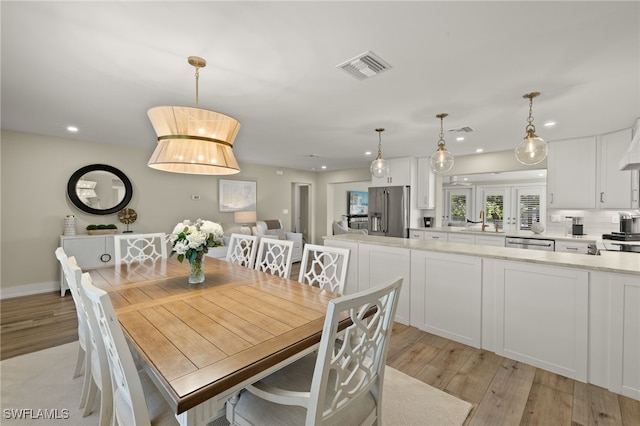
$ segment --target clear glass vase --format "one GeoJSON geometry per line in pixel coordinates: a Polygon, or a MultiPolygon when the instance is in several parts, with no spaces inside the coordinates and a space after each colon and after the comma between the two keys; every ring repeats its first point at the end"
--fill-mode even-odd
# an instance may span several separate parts
{"type": "Polygon", "coordinates": [[[201,283],[205,281],[205,276],[203,266],[205,256],[203,252],[200,252],[193,262],[190,262],[189,284],[197,284],[201,283]]]}

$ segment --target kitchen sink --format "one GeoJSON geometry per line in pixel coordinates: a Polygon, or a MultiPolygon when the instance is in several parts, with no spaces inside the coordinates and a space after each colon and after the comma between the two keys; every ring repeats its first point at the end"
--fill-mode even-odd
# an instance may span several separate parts
{"type": "Polygon", "coordinates": [[[503,234],[506,232],[502,230],[496,232],[495,230],[489,230],[488,228],[484,231],[483,231],[479,228],[462,228],[458,230],[461,232],[471,232],[487,234],[503,234]]]}

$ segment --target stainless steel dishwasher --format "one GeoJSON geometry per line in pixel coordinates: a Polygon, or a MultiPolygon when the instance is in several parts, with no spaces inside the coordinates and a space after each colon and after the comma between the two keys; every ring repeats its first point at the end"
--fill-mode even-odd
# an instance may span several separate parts
{"type": "Polygon", "coordinates": [[[525,249],[534,250],[551,251],[555,251],[555,240],[551,239],[534,238],[524,237],[506,237],[505,242],[505,247],[525,249]]]}

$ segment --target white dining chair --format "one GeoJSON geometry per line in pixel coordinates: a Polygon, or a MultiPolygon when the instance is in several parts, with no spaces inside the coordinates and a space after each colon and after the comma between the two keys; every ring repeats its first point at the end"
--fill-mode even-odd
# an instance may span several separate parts
{"type": "Polygon", "coordinates": [[[343,294],[344,290],[350,253],[349,249],[310,244],[305,244],[298,280],[298,281],[305,284],[314,285],[326,290],[343,294]]]}
{"type": "Polygon", "coordinates": [[[114,250],[115,264],[119,265],[123,263],[128,264],[135,262],[141,262],[147,260],[152,260],[167,259],[167,237],[165,233],[148,233],[146,234],[124,234],[114,235],[114,250]]]}
{"type": "Polygon", "coordinates": [[[111,376],[111,380],[113,399],[113,425],[127,426],[132,425],[141,426],[153,424],[158,425],[177,425],[178,422],[169,406],[160,394],[158,389],[144,373],[139,374],[122,329],[108,294],[104,291],[94,286],[89,274],[85,273],[80,280],[83,294],[93,316],[92,320],[99,331],[98,339],[102,342],[111,376]]]}
{"type": "Polygon", "coordinates": [[[390,283],[350,295],[330,300],[318,352],[310,354],[249,386],[227,402],[226,412],[227,420],[233,425],[277,424],[282,425],[321,425],[325,424],[358,425],[382,424],[382,413],[383,383],[386,357],[402,281],[400,277],[390,283]],[[352,323],[344,331],[343,338],[338,339],[338,324],[347,315],[352,323]]]}
{"type": "Polygon", "coordinates": [[[230,237],[229,244],[226,256],[226,261],[232,263],[251,268],[255,267],[254,266],[258,244],[257,242],[258,238],[259,237],[250,235],[232,233],[230,237]]]}
{"type": "Polygon", "coordinates": [[[78,294],[80,302],[77,306],[87,326],[88,333],[87,340],[87,355],[88,361],[85,367],[88,371],[89,375],[88,379],[86,383],[88,389],[85,397],[83,415],[85,417],[92,414],[98,392],[100,394],[99,409],[99,426],[105,426],[111,424],[113,409],[113,396],[111,390],[111,377],[104,348],[99,333],[91,315],[88,301],[85,296],[83,290],[79,284],[83,276],[83,272],[75,262],[75,259],[70,258],[68,264],[70,275],[69,286],[73,295],[74,291],[78,294]]]}
{"type": "Polygon", "coordinates": [[[266,272],[280,277],[289,278],[291,270],[293,246],[293,241],[270,238],[262,236],[259,243],[255,267],[256,270],[266,272]]]}
{"type": "Polygon", "coordinates": [[[87,343],[89,340],[89,331],[86,319],[82,312],[82,299],[75,281],[75,276],[70,268],[70,263],[77,265],[74,256],[68,257],[62,247],[58,247],[54,252],[61,266],[65,279],[69,285],[70,290],[76,310],[78,325],[78,353],[74,370],[73,378],[80,376],[84,365],[83,388],[81,398],[80,409],[85,406],[91,378],[91,359],[88,355],[87,343]]]}

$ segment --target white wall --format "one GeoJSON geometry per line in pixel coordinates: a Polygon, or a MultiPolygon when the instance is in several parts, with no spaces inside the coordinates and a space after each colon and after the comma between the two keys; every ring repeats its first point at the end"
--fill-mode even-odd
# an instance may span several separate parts
{"type": "Polygon", "coordinates": [[[347,195],[348,191],[362,191],[367,192],[369,187],[371,186],[371,180],[367,180],[369,181],[330,184],[329,191],[333,191],[332,196],[328,197],[333,200],[333,205],[332,214],[327,216],[330,221],[338,221],[342,220],[344,216],[348,214],[348,206],[347,195]]]}
{"type": "Polygon", "coordinates": [[[334,217],[344,200],[344,211],[346,212],[346,191],[344,196],[340,199],[340,195],[334,197],[335,187],[344,185],[345,191],[347,186],[356,185],[370,186],[371,176],[369,168],[365,168],[319,173],[317,176],[317,185],[318,190],[315,197],[317,208],[315,209],[316,217],[316,235],[315,244],[323,244],[322,236],[332,235],[332,224],[334,217]]]}
{"type": "MultiPolygon", "coordinates": [[[[115,223],[122,231],[126,226],[118,221],[117,214],[98,216],[84,213],[71,204],[66,195],[66,188],[69,177],[78,169],[89,164],[108,164],[123,171],[132,182],[134,194],[129,206],[138,212],[138,219],[129,229],[140,232],[170,232],[178,222],[184,219],[206,218],[220,223],[227,234],[237,226],[233,221],[233,214],[218,212],[218,177],[169,173],[155,170],[145,166],[154,147],[151,143],[148,149],[136,149],[118,145],[100,144],[2,130],[0,146],[1,171],[0,175],[2,212],[0,237],[1,265],[0,297],[32,293],[48,289],[52,291],[58,288],[58,265],[54,253],[62,233],[64,217],[68,214],[76,215],[78,233],[85,233],[84,228],[91,223],[115,223]],[[200,201],[191,201],[191,194],[200,194],[200,201]]],[[[222,178],[257,181],[257,215],[259,219],[281,219],[286,229],[291,229],[291,190],[293,182],[308,183],[315,187],[316,173],[264,166],[241,164],[242,172],[222,178]],[[283,209],[289,209],[289,214],[283,214],[283,209]]]]}

